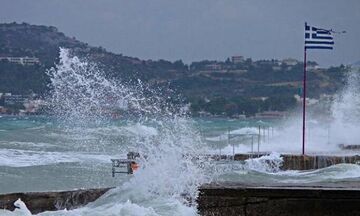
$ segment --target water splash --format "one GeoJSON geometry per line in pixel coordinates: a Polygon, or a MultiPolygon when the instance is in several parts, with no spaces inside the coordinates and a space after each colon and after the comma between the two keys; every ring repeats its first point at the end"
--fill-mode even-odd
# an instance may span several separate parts
{"type": "Polygon", "coordinates": [[[245,169],[250,170],[259,171],[257,172],[274,173],[279,172],[281,167],[283,163],[283,159],[279,153],[273,152],[271,154],[260,157],[259,158],[249,159],[245,161],[245,169]]]}
{"type": "Polygon", "coordinates": [[[119,82],[106,78],[104,72],[99,69],[95,63],[81,60],[76,56],[71,56],[70,50],[66,49],[60,48],[60,62],[55,67],[47,71],[51,81],[50,87],[51,93],[48,101],[51,113],[55,115],[58,119],[66,120],[68,124],[70,120],[73,124],[83,123],[86,125],[90,123],[102,123],[112,113],[123,113],[131,109],[131,113],[144,112],[158,111],[156,105],[159,99],[158,97],[153,97],[149,100],[148,98],[144,96],[143,86],[141,82],[136,86],[127,86],[119,82]],[[150,102],[156,103],[154,107],[150,102]]]}
{"type": "MultiPolygon", "coordinates": [[[[306,153],[327,154],[343,154],[345,153],[340,151],[339,144],[359,144],[360,136],[359,132],[360,128],[360,73],[356,68],[348,72],[346,84],[342,90],[341,90],[334,96],[334,100],[326,106],[331,110],[327,116],[325,110],[321,114],[313,112],[310,106],[308,108],[306,126],[306,153]]],[[[302,149],[302,133],[301,110],[297,110],[296,113],[284,122],[281,122],[277,127],[275,131],[275,136],[271,137],[269,141],[264,143],[261,147],[261,151],[275,151],[283,153],[301,153],[302,149]]]]}
{"type": "MultiPolygon", "coordinates": [[[[141,156],[140,161],[141,167],[131,180],[121,187],[124,191],[128,189],[135,190],[139,196],[152,196],[174,198],[185,203],[184,194],[191,199],[195,199],[197,195],[197,187],[201,184],[210,180],[210,178],[201,167],[199,159],[194,160],[194,156],[204,152],[205,145],[201,142],[200,137],[187,113],[187,109],[182,106],[169,103],[169,94],[158,89],[151,89],[140,81],[135,85],[120,82],[107,78],[103,71],[98,68],[96,64],[72,56],[70,51],[66,49],[60,49],[60,63],[47,72],[51,79],[51,93],[48,101],[53,115],[62,121],[64,126],[70,131],[74,131],[80,136],[93,136],[99,125],[109,124],[109,116],[115,113],[120,115],[131,126],[118,126],[132,134],[141,133],[141,135],[127,137],[127,143],[123,146],[119,145],[119,150],[124,149],[139,152],[141,156]],[[88,131],[92,131],[90,135],[88,131]]],[[[98,145],[105,145],[109,144],[106,138],[98,143],[98,145]]],[[[88,143],[80,143],[81,146],[88,143]]]]}
{"type": "Polygon", "coordinates": [[[360,129],[360,74],[359,70],[353,69],[348,75],[346,84],[343,90],[338,94],[336,96],[331,108],[331,112],[333,117],[333,121],[331,125],[330,131],[331,137],[336,144],[359,144],[360,137],[359,133],[360,129]]]}

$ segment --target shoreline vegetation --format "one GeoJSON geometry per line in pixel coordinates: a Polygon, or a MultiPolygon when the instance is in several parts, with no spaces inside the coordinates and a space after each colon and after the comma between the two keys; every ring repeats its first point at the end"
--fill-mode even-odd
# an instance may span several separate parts
{"type": "MultiPolygon", "coordinates": [[[[6,23],[0,25],[0,114],[43,114],[40,100],[49,90],[49,78],[46,74],[47,70],[54,66],[59,60],[59,47],[69,48],[73,54],[92,62],[96,62],[99,68],[106,77],[128,83],[135,83],[139,80],[153,88],[171,89],[173,98],[180,94],[183,99],[179,103],[177,99],[169,99],[174,103],[188,104],[193,116],[219,116],[235,118],[254,117],[272,112],[280,115],[299,106],[302,99],[300,98],[302,86],[303,62],[289,58],[285,59],[255,60],[238,55],[229,57],[224,60],[205,60],[184,64],[181,59],[173,62],[165,60],[145,60],[112,53],[101,47],[93,47],[72,37],[67,36],[55,27],[50,26],[32,25],[25,23],[6,23]]],[[[309,104],[316,104],[322,101],[332,100],[332,95],[344,86],[345,78],[350,70],[350,66],[340,65],[336,67],[322,68],[315,62],[307,62],[308,80],[309,104]]]]}

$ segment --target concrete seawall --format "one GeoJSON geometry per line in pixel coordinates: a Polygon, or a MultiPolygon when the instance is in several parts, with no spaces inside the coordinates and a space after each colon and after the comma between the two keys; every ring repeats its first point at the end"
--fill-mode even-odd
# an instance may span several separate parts
{"type": "Polygon", "coordinates": [[[86,189],[69,191],[53,192],[36,192],[20,193],[4,194],[0,194],[0,209],[4,209],[12,211],[15,209],[14,202],[19,198],[25,203],[32,214],[35,214],[46,211],[53,211],[65,209],[73,209],[87,204],[94,201],[112,188],[100,188],[98,189],[86,189]]]}
{"type": "Polygon", "coordinates": [[[198,198],[198,208],[200,215],[209,216],[255,216],[259,215],[264,216],[288,216],[319,215],[336,216],[340,215],[345,216],[360,215],[360,187],[354,188],[340,188],[333,185],[316,185],[296,186],[292,185],[282,186],[277,185],[259,186],[246,185],[226,183],[203,185],[200,189],[200,194],[198,198]]]}
{"type": "MultiPolygon", "coordinates": [[[[200,193],[198,200],[199,213],[202,215],[248,215],[260,215],[264,216],[271,215],[275,215],[279,216],[286,215],[360,215],[360,183],[354,182],[348,183],[324,183],[296,185],[289,185],[285,184],[277,185],[259,185],[228,183],[221,183],[204,185],[199,189],[200,193]]],[[[24,193],[0,194],[0,209],[14,210],[14,202],[20,198],[27,206],[30,211],[35,214],[45,211],[53,211],[65,209],[72,209],[80,207],[96,200],[112,188],[101,188],[97,189],[90,189],[56,192],[34,192],[24,193]]],[[[284,161],[281,169],[304,170],[322,168],[336,164],[343,163],[351,163],[356,164],[360,162],[360,156],[332,156],[290,155],[284,154],[282,156],[284,161]]],[[[233,157],[224,155],[219,156],[213,155],[211,157],[216,160],[235,160],[240,161],[264,155],[265,153],[259,155],[251,154],[237,154],[233,157]]]]}
{"type": "MultiPolygon", "coordinates": [[[[306,170],[324,168],[333,165],[343,163],[348,163],[355,164],[360,163],[360,155],[346,156],[337,156],[315,155],[300,155],[280,154],[284,161],[281,168],[283,170],[306,170]]],[[[258,157],[257,154],[235,154],[234,160],[241,161],[246,160],[250,158],[254,158],[258,157]]],[[[260,156],[267,155],[263,153],[258,155],[260,156]]],[[[227,156],[232,157],[233,156],[227,156]]]]}
{"type": "MultiPolygon", "coordinates": [[[[223,182],[219,183],[205,184],[199,188],[199,196],[197,200],[199,214],[205,216],[255,216],[259,215],[264,216],[284,216],[323,215],[334,216],[360,215],[360,183],[356,182],[349,182],[340,184],[336,183],[323,183],[299,185],[283,184],[279,184],[257,185],[223,182]]],[[[14,203],[19,197],[25,203],[30,211],[34,214],[46,211],[52,211],[78,208],[96,200],[112,188],[103,188],[99,189],[91,189],[70,191],[54,192],[43,192],[21,193],[6,194],[0,195],[0,209],[14,210],[14,203]]]]}

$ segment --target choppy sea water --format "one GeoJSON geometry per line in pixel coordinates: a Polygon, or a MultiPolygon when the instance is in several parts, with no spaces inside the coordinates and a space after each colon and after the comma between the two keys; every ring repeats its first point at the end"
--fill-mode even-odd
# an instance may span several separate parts
{"type": "MultiPolygon", "coordinates": [[[[83,215],[87,214],[100,215],[196,215],[196,206],[189,206],[179,198],[178,190],[174,188],[164,190],[164,194],[152,192],[152,187],[156,188],[156,185],[144,184],[145,188],[137,188],[132,186],[131,179],[140,178],[134,182],[141,184],[147,177],[151,178],[155,176],[141,169],[134,176],[118,173],[114,179],[111,175],[111,158],[125,158],[127,152],[134,149],[132,140],[141,137],[145,139],[156,136],[160,133],[154,124],[142,125],[130,123],[124,120],[111,120],[105,125],[86,128],[63,128],[61,124],[51,117],[39,116],[26,117],[4,116],[0,118],[0,193],[65,190],[84,188],[116,187],[99,200],[85,207],[76,210],[42,213],[46,215],[83,215]]],[[[360,166],[356,165],[342,164],[314,171],[280,171],[281,157],[273,152],[268,158],[249,160],[244,163],[236,162],[212,162],[209,166],[208,178],[203,183],[214,181],[224,181],[261,184],[266,183],[297,183],[358,181],[360,177],[360,166]],[[264,161],[270,158],[274,162],[270,164],[264,161]]],[[[226,150],[228,142],[225,138],[219,141],[217,146],[212,139],[228,133],[229,129],[245,131],[250,129],[257,130],[256,121],[202,118],[194,120],[194,129],[199,131],[210,153],[217,154],[221,147],[224,154],[232,154],[226,150]],[[207,143],[205,139],[212,140],[207,143]]],[[[182,184],[181,179],[174,179],[170,170],[164,168],[161,176],[157,176],[165,179],[158,181],[164,187],[177,187],[171,184],[182,184]]],[[[249,147],[251,143],[247,140],[231,141],[237,143],[236,153],[247,152],[242,146],[249,147]]],[[[190,170],[184,170],[183,175],[194,175],[190,170]]],[[[0,214],[16,214],[3,210],[0,214]]]]}
{"type": "MultiPolygon", "coordinates": [[[[211,118],[193,118],[188,114],[186,106],[171,104],[168,99],[175,96],[170,92],[164,93],[158,89],[150,89],[140,81],[136,84],[128,84],[108,79],[94,64],[71,55],[69,50],[61,49],[59,65],[48,71],[51,81],[51,91],[46,99],[50,114],[46,116],[0,116],[0,193],[65,190],[84,188],[116,187],[96,201],[78,209],[41,213],[41,215],[197,215],[196,203],[188,203],[188,198],[195,200],[200,185],[216,181],[226,181],[261,184],[265,182],[306,184],[313,182],[325,182],[338,183],[358,181],[360,176],[359,165],[341,164],[319,170],[305,171],[279,171],[282,160],[279,153],[301,154],[301,126],[298,116],[284,121],[261,121],[253,119],[242,120],[211,118]],[[121,175],[111,176],[111,158],[125,158],[129,151],[139,152],[141,156],[138,160],[141,168],[132,175],[121,175]],[[222,154],[245,153],[257,150],[271,154],[260,158],[243,162],[229,161],[213,161],[207,157],[200,157],[207,154],[222,154]],[[109,113],[119,111],[124,115],[117,119],[111,119],[109,113]],[[255,135],[261,133],[260,139],[255,135]]],[[[350,77],[348,86],[339,96],[332,106],[333,118],[330,124],[309,116],[307,139],[307,154],[358,154],[355,152],[344,152],[339,149],[338,144],[356,144],[360,127],[356,118],[346,114],[354,113],[360,103],[358,99],[358,76],[350,77]]],[[[23,203],[18,203],[22,207],[14,212],[0,210],[0,215],[30,215],[23,203]]]]}

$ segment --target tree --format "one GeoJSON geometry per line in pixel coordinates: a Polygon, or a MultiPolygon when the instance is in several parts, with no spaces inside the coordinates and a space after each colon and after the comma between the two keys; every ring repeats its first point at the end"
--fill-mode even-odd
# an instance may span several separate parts
{"type": "Polygon", "coordinates": [[[226,65],[232,64],[232,63],[229,57],[228,57],[225,62],[225,64],[228,64],[226,65]]]}

